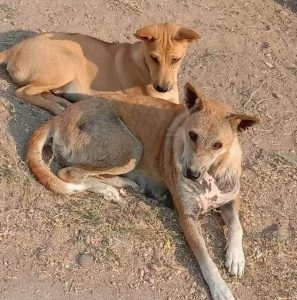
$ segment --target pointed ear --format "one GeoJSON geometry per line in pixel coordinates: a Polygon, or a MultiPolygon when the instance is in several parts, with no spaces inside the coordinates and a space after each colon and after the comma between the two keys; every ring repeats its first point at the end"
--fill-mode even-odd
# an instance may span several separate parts
{"type": "Polygon", "coordinates": [[[136,33],[134,35],[135,37],[144,41],[152,41],[156,39],[157,37],[157,29],[155,25],[148,25],[136,31],[136,33]]]}
{"type": "Polygon", "coordinates": [[[204,96],[195,89],[190,83],[186,83],[186,84],[184,87],[184,102],[185,106],[189,112],[199,111],[203,109],[204,96]]]}
{"type": "Polygon", "coordinates": [[[254,116],[250,116],[245,114],[235,113],[230,113],[232,114],[228,115],[228,118],[233,126],[240,132],[249,128],[259,123],[260,121],[260,119],[254,116]]]}
{"type": "Polygon", "coordinates": [[[180,28],[177,32],[175,38],[175,40],[179,41],[186,40],[189,42],[194,42],[192,41],[196,40],[200,38],[200,35],[194,31],[190,29],[186,28],[180,28]]]}

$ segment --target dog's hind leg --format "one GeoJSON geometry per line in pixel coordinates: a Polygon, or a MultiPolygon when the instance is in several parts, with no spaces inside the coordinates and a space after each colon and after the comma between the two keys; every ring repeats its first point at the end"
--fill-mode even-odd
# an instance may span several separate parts
{"type": "Polygon", "coordinates": [[[44,92],[46,93],[42,93],[41,96],[46,99],[57,103],[59,104],[65,108],[68,106],[70,106],[72,103],[66,99],[58,96],[50,92],[44,92]]]}
{"type": "Polygon", "coordinates": [[[25,100],[33,105],[43,108],[51,112],[52,114],[57,115],[61,114],[65,108],[63,106],[56,102],[51,101],[41,96],[41,93],[51,90],[52,88],[56,88],[58,86],[40,86],[33,84],[35,83],[30,83],[30,84],[22,87],[16,90],[15,95],[20,98],[25,100]]]}
{"type": "Polygon", "coordinates": [[[233,275],[241,277],[244,271],[245,261],[242,243],[242,227],[239,219],[238,210],[236,206],[237,202],[230,202],[220,208],[220,212],[223,219],[228,228],[228,235],[226,247],[226,261],[225,265],[229,272],[233,275]]]}
{"type": "Polygon", "coordinates": [[[100,170],[87,170],[81,167],[72,166],[61,169],[58,173],[58,177],[63,180],[68,182],[75,183],[83,183],[87,186],[87,190],[101,194],[107,199],[113,199],[119,202],[121,199],[119,194],[115,187],[120,187],[131,186],[136,192],[140,192],[140,187],[136,183],[129,179],[118,176],[117,175],[126,173],[134,169],[136,165],[136,160],[132,159],[125,165],[108,169],[100,170]],[[108,177],[104,177],[104,175],[108,175],[108,177]]]}
{"type": "Polygon", "coordinates": [[[100,178],[101,182],[103,182],[112,186],[120,188],[125,187],[131,187],[134,192],[139,193],[143,193],[144,191],[137,183],[132,180],[131,179],[120,176],[115,176],[113,177],[104,177],[100,178]]]}

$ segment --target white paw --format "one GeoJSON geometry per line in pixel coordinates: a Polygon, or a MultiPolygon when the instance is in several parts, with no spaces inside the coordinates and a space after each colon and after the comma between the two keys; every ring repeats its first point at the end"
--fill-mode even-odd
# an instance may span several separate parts
{"type": "Polygon", "coordinates": [[[226,261],[225,266],[231,275],[232,275],[240,277],[244,274],[245,259],[243,251],[242,246],[237,245],[233,246],[228,244],[226,254],[226,261]]]}
{"type": "Polygon", "coordinates": [[[221,279],[220,281],[215,282],[213,286],[209,288],[211,289],[210,290],[213,300],[235,300],[235,299],[232,294],[226,283],[221,279]]]}
{"type": "Polygon", "coordinates": [[[105,188],[104,195],[104,199],[110,201],[118,202],[122,202],[122,197],[121,199],[119,192],[113,187],[109,186],[105,188]]]}

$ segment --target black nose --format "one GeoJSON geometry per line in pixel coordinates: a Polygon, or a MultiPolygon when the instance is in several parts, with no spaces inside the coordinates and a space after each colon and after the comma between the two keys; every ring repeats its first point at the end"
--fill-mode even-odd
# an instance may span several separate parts
{"type": "Polygon", "coordinates": [[[154,84],[154,88],[159,92],[164,93],[168,91],[168,87],[163,86],[158,84],[154,84]]]}
{"type": "Polygon", "coordinates": [[[201,174],[202,173],[198,171],[194,171],[188,168],[186,171],[185,177],[189,179],[194,181],[200,178],[201,174]]]}

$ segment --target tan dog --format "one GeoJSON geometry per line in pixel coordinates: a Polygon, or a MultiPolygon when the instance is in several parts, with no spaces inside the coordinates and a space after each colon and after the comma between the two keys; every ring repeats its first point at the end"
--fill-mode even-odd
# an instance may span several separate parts
{"type": "Polygon", "coordinates": [[[27,160],[32,171],[42,184],[55,192],[69,194],[87,189],[101,193],[106,197],[118,199],[119,195],[115,187],[129,185],[136,189],[140,187],[152,194],[161,194],[165,186],[171,193],[183,232],[200,265],[204,277],[210,289],[213,299],[234,299],[230,291],[208,253],[201,233],[196,224],[198,214],[214,207],[221,207],[221,214],[229,229],[226,257],[226,266],[232,275],[242,276],[245,262],[242,246],[242,231],[238,215],[239,203],[238,197],[241,168],[241,151],[238,141],[237,132],[247,128],[258,122],[257,118],[234,112],[231,107],[219,102],[207,100],[188,83],[185,88],[184,106],[149,97],[130,97],[123,95],[115,95],[104,100],[99,99],[82,101],[71,106],[61,115],[53,118],[35,131],[28,145],[27,160]],[[53,153],[65,167],[58,172],[58,177],[51,172],[42,158],[42,149],[49,139],[52,139],[53,153]]]}
{"type": "Polygon", "coordinates": [[[0,63],[7,63],[7,71],[15,82],[21,86],[16,92],[16,96],[35,105],[48,110],[54,114],[60,114],[66,105],[71,104],[67,100],[75,101],[82,98],[79,94],[91,95],[96,91],[120,91],[124,90],[135,95],[143,94],[177,103],[179,103],[177,77],[181,62],[186,53],[189,42],[196,40],[200,37],[195,31],[172,24],[166,23],[146,26],[136,32],[135,36],[142,41],[133,44],[125,43],[109,43],[87,36],[79,34],[55,33],[45,33],[25,40],[11,48],[0,53],[0,63]],[[58,97],[53,94],[59,94],[65,98],[58,97]]]}

